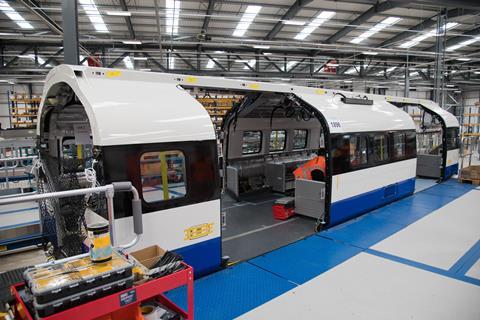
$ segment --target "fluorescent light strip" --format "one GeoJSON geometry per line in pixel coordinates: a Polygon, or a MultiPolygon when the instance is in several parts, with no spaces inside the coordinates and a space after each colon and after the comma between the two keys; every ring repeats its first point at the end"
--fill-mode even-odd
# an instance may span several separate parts
{"type": "Polygon", "coordinates": [[[14,9],[6,2],[6,1],[2,0],[0,2],[0,10],[4,13],[13,21],[20,27],[23,29],[33,29],[33,26],[28,22],[14,9]]]}
{"type": "Polygon", "coordinates": [[[169,62],[168,60],[169,65],[169,69],[175,69],[175,57],[169,56],[169,62]]]}
{"type": "Polygon", "coordinates": [[[319,15],[294,37],[294,39],[299,40],[303,40],[309,35],[316,29],[324,23],[333,17],[336,13],[332,11],[322,11],[319,15]]]}
{"type": "Polygon", "coordinates": [[[305,25],[306,22],[305,21],[295,20],[283,20],[282,23],[286,25],[290,25],[301,26],[305,25]]]}
{"type": "Polygon", "coordinates": [[[129,17],[131,16],[131,12],[127,11],[106,11],[106,14],[110,16],[116,16],[129,17]]]}
{"type": "Polygon", "coordinates": [[[253,45],[253,48],[258,49],[270,49],[270,46],[266,45],[253,45]]]}
{"type": "Polygon", "coordinates": [[[468,58],[457,58],[458,61],[469,61],[472,59],[468,58]]]}
{"type": "Polygon", "coordinates": [[[143,43],[142,42],[137,40],[123,40],[122,43],[125,44],[139,45],[143,43]]]}
{"type": "MultiPolygon", "coordinates": [[[[402,48],[410,48],[417,45],[418,44],[424,40],[431,37],[437,36],[437,32],[436,29],[432,29],[427,33],[416,37],[411,40],[404,43],[399,46],[402,48]]],[[[441,32],[443,32],[446,30],[444,29],[449,30],[459,25],[458,23],[454,22],[450,22],[441,28],[441,32]]]]}
{"type": "Polygon", "coordinates": [[[169,34],[178,34],[179,27],[180,11],[180,7],[181,5],[179,0],[167,0],[165,1],[166,5],[166,33],[169,34]]]}
{"type": "Polygon", "coordinates": [[[401,18],[395,17],[389,17],[378,23],[363,33],[359,36],[351,40],[350,43],[358,44],[375,34],[386,28],[395,24],[401,20],[401,18]]]}
{"type": "Polygon", "coordinates": [[[79,2],[89,19],[92,24],[97,32],[108,33],[109,31],[93,0],[79,0],[79,2]]]}
{"type": "Polygon", "coordinates": [[[240,21],[237,25],[236,28],[233,33],[233,36],[238,37],[243,37],[250,25],[253,21],[263,6],[249,5],[246,9],[240,21]]]}
{"type": "Polygon", "coordinates": [[[455,45],[448,47],[447,47],[446,51],[454,51],[463,47],[468,46],[476,42],[480,41],[480,36],[478,36],[472,39],[466,40],[455,45]]]}
{"type": "MultiPolygon", "coordinates": [[[[387,68],[385,71],[387,74],[393,71],[398,67],[395,66],[393,67],[387,68]]],[[[381,72],[377,72],[376,75],[383,75],[384,73],[384,71],[379,71],[381,72]]]]}
{"type": "Polygon", "coordinates": [[[363,52],[362,53],[362,54],[367,55],[378,55],[378,52],[369,51],[365,51],[363,52]]]}
{"type": "Polygon", "coordinates": [[[134,67],[131,57],[130,59],[130,56],[125,56],[127,57],[124,57],[123,61],[125,65],[128,69],[132,69],[133,71],[134,67]]]}

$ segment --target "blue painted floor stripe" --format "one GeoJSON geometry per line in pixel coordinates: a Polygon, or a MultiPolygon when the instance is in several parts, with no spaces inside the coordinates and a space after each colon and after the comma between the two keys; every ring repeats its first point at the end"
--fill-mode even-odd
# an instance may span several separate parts
{"type": "Polygon", "coordinates": [[[410,266],[416,268],[420,269],[441,275],[447,277],[479,286],[480,286],[480,279],[477,279],[445,270],[432,266],[418,262],[407,259],[397,256],[371,249],[366,249],[365,253],[371,254],[376,256],[410,266]]]}
{"type": "Polygon", "coordinates": [[[362,251],[361,249],[325,238],[313,236],[307,238],[258,257],[250,260],[249,262],[257,266],[276,274],[297,284],[302,284],[311,279],[345,261],[362,251]]]}
{"type": "Polygon", "coordinates": [[[449,271],[454,272],[460,274],[466,274],[471,267],[480,259],[480,239],[451,267],[449,271]]]}

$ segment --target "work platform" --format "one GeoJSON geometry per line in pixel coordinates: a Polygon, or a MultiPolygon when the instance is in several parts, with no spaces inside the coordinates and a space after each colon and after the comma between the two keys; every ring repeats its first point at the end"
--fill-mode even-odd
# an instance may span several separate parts
{"type": "MultiPolygon", "coordinates": [[[[461,184],[452,179],[443,183],[428,187],[410,196],[328,230],[309,236],[304,239],[195,281],[195,319],[230,319],[238,317],[242,319],[315,319],[321,317],[328,319],[480,319],[480,215],[480,189],[468,184],[461,184]]],[[[169,292],[169,297],[181,304],[186,293],[181,290],[169,292]]]]}

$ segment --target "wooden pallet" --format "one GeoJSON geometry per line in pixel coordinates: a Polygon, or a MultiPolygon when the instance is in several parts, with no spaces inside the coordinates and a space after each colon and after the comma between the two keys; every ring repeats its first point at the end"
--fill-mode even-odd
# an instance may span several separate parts
{"type": "Polygon", "coordinates": [[[459,177],[459,181],[463,183],[468,183],[476,185],[480,185],[480,168],[479,164],[474,166],[470,166],[462,169],[459,177]]]}
{"type": "Polygon", "coordinates": [[[474,185],[480,185],[480,179],[473,179],[459,178],[459,181],[462,183],[466,183],[474,185]]]}

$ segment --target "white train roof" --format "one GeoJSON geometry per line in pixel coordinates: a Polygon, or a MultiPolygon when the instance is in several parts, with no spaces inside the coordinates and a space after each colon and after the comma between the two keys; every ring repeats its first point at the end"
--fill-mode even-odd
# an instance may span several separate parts
{"type": "MultiPolygon", "coordinates": [[[[181,87],[203,87],[223,89],[293,93],[312,106],[320,111],[327,121],[331,133],[342,133],[415,129],[414,123],[409,115],[391,104],[385,99],[375,98],[373,105],[344,104],[340,99],[339,92],[348,97],[364,97],[365,93],[346,92],[288,85],[222,78],[146,72],[118,69],[97,68],[81,66],[62,65],[52,69],[47,76],[39,116],[44,108],[45,98],[52,94],[52,89],[59,83],[66,83],[72,88],[83,105],[89,118],[92,129],[93,141],[95,145],[112,145],[205,140],[215,139],[215,135],[213,125],[207,112],[200,103],[181,87]]],[[[40,125],[36,131],[40,134],[40,125]]]]}
{"type": "Polygon", "coordinates": [[[426,109],[431,111],[436,114],[444,120],[446,127],[459,127],[459,123],[457,118],[451,113],[440,107],[436,102],[426,99],[408,98],[396,96],[369,95],[367,95],[371,98],[377,100],[377,99],[381,100],[385,100],[389,102],[395,102],[416,104],[420,105],[426,109]]]}

